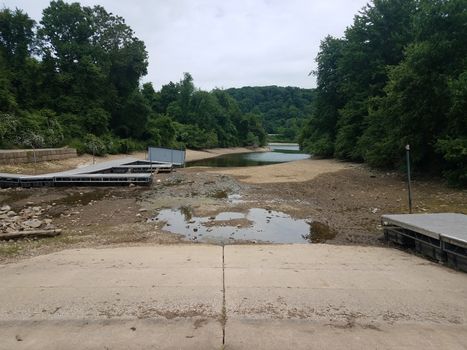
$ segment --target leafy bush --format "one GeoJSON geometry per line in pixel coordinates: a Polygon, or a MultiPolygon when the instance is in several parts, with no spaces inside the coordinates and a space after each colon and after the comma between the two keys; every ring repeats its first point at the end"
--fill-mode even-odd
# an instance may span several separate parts
{"type": "Polygon", "coordinates": [[[106,154],[107,153],[107,149],[105,144],[101,139],[96,136],[92,134],[88,134],[84,137],[83,141],[84,149],[85,153],[94,154],[92,155],[102,156],[106,154]]]}
{"type": "Polygon", "coordinates": [[[442,155],[447,164],[443,172],[443,174],[450,184],[456,186],[467,186],[467,138],[458,138],[454,139],[439,139],[436,145],[436,151],[442,155]]]}
{"type": "Polygon", "coordinates": [[[0,146],[7,147],[16,143],[15,137],[16,137],[18,126],[18,120],[16,116],[12,114],[6,113],[0,113],[0,146]]]}

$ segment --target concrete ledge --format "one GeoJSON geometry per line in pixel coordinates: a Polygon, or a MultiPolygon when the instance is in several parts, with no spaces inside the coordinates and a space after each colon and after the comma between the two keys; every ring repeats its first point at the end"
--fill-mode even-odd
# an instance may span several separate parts
{"type": "Polygon", "coordinates": [[[114,319],[95,321],[87,319],[73,320],[39,321],[12,321],[6,322],[0,321],[0,350],[20,349],[51,350],[83,350],[106,349],[118,350],[135,349],[144,349],[217,350],[222,348],[222,325],[216,320],[202,318],[172,319],[172,320],[134,319],[114,319]]]}
{"type": "MultiPolygon", "coordinates": [[[[34,151],[30,149],[22,149],[18,150],[0,150],[0,164],[15,164],[30,163],[34,162],[34,151]]],[[[36,159],[38,162],[47,161],[66,159],[70,158],[77,157],[76,149],[70,148],[54,148],[52,149],[36,149],[35,152],[36,159]]]]}
{"type": "Polygon", "coordinates": [[[330,322],[312,322],[305,320],[228,320],[225,341],[227,345],[225,350],[244,349],[266,350],[285,349],[303,350],[316,349],[322,350],[331,349],[353,350],[368,349],[395,350],[420,349],[428,350],[449,349],[464,350],[467,343],[467,335],[465,325],[441,325],[434,323],[421,324],[417,323],[391,324],[366,323],[337,324],[330,322]]]}

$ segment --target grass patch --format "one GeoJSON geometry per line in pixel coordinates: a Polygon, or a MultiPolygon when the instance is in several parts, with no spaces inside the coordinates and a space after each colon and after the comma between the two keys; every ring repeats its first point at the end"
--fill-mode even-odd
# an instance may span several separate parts
{"type": "Polygon", "coordinates": [[[21,247],[14,243],[6,243],[8,244],[4,244],[0,245],[0,256],[9,257],[15,256],[16,255],[21,251],[21,247]]]}

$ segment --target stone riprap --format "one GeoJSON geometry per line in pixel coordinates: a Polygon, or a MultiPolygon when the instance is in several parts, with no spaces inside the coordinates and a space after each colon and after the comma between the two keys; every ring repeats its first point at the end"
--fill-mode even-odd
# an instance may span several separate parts
{"type": "Polygon", "coordinates": [[[3,234],[9,234],[17,232],[37,230],[39,229],[44,230],[53,230],[56,228],[52,223],[52,218],[43,218],[47,209],[49,209],[51,206],[44,208],[40,206],[29,206],[18,212],[14,211],[9,205],[3,205],[0,209],[0,236],[3,234]]]}

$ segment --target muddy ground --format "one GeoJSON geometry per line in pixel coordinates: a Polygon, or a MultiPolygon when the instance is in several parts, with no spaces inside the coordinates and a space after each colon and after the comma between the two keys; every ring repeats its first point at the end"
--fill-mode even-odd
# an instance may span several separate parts
{"type": "MultiPolygon", "coordinates": [[[[150,187],[0,189],[0,203],[9,205],[16,212],[28,207],[39,206],[44,209],[39,220],[52,219],[53,224],[62,230],[62,235],[53,238],[0,241],[0,262],[6,262],[68,248],[120,246],[152,244],[174,244],[194,240],[162,230],[165,223],[152,220],[162,208],[180,208],[195,216],[212,216],[225,211],[244,212],[251,208],[262,208],[286,213],[295,218],[306,219],[313,224],[314,234],[319,236],[318,242],[324,242],[333,244],[382,245],[381,237],[380,216],[384,213],[407,213],[407,193],[404,178],[399,174],[374,171],[360,165],[330,161],[307,160],[297,162],[259,167],[226,169],[198,168],[179,169],[172,174],[158,174],[150,187]],[[272,180],[278,175],[288,172],[295,176],[272,180]]],[[[413,185],[415,212],[459,212],[467,214],[467,191],[448,188],[439,181],[416,180],[413,185]]],[[[232,243],[246,243],[233,239],[232,243]]]]}

